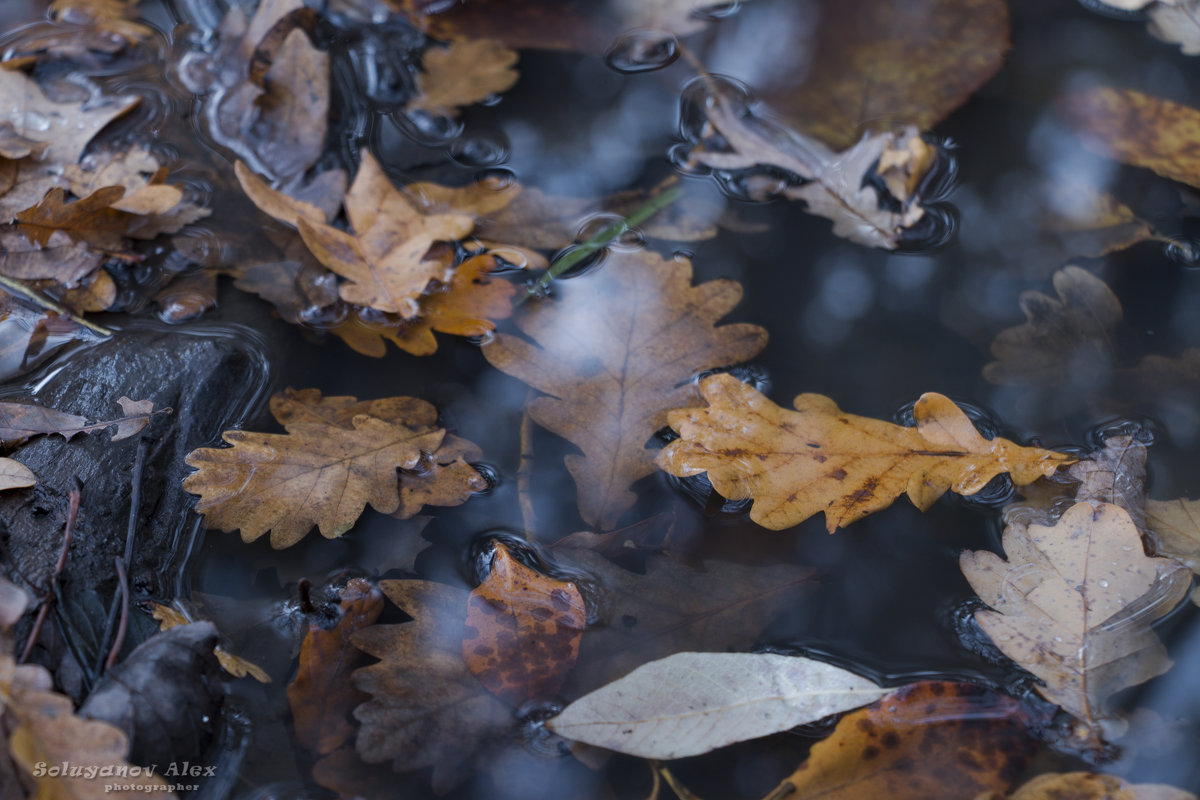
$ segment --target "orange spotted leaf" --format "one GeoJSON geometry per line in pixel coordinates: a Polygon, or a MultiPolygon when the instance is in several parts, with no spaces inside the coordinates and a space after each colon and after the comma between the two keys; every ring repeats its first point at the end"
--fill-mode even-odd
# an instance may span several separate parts
{"type": "Polygon", "coordinates": [[[553,695],[564,683],[578,656],[580,641],[586,622],[586,609],[576,585],[549,578],[518,562],[503,544],[496,544],[490,575],[470,594],[462,648],[463,658],[472,674],[493,694],[514,706],[553,695]]]}
{"type": "Polygon", "coordinates": [[[378,588],[363,578],[356,578],[349,581],[341,592],[337,623],[330,629],[315,623],[310,624],[301,646],[297,675],[286,691],[292,711],[297,741],[305,748],[319,755],[327,755],[352,739],[355,729],[350,716],[354,707],[370,698],[355,688],[350,679],[350,674],[369,659],[351,644],[351,635],[375,622],[383,609],[383,596],[378,588]]]}
{"type": "Polygon", "coordinates": [[[861,798],[888,798],[892,800],[925,800],[929,798],[973,798],[986,792],[1006,792],[1028,763],[1034,751],[1034,740],[1026,734],[1026,714],[1015,700],[976,685],[948,682],[922,682],[903,687],[871,705],[842,717],[831,735],[814,745],[807,760],[767,797],[772,798],[854,800],[861,798]]]}

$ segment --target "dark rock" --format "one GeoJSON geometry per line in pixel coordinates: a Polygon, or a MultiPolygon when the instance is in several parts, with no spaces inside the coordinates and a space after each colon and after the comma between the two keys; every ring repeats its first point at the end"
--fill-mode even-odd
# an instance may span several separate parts
{"type": "Polygon", "coordinates": [[[40,587],[46,586],[60,547],[69,491],[77,478],[83,485],[82,500],[73,543],[60,579],[66,599],[92,591],[111,598],[115,592],[114,558],[124,553],[131,494],[131,475],[140,438],[147,438],[138,529],[129,576],[133,596],[175,597],[180,593],[182,569],[199,530],[199,518],[190,510],[195,499],[180,488],[183,477],[192,470],[183,462],[188,451],[218,440],[220,432],[261,398],[266,378],[265,356],[250,330],[229,327],[182,330],[140,326],[126,330],[59,363],[35,394],[15,394],[5,399],[24,399],[95,420],[113,419],[121,414],[116,401],[122,394],[136,400],[152,400],[157,408],[172,407],[174,413],[156,416],[141,434],[113,443],[107,431],[81,435],[68,442],[56,435],[35,438],[11,454],[38,475],[37,486],[0,495],[0,518],[7,527],[7,547],[20,572],[40,587]]]}
{"type": "Polygon", "coordinates": [[[144,765],[156,764],[161,772],[167,764],[199,761],[210,743],[224,694],[219,665],[212,649],[218,640],[216,629],[209,621],[176,627],[152,637],[135,649],[126,660],[108,672],[79,711],[79,715],[109,722],[124,731],[130,738],[130,762],[144,765]]]}

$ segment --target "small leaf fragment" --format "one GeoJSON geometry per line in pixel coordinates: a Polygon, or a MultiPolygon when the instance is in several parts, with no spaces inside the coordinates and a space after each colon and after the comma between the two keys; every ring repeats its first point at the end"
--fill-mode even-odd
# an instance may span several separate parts
{"type": "Polygon", "coordinates": [[[32,471],[23,464],[11,458],[0,458],[0,491],[33,486],[37,481],[36,477],[32,471]]]}
{"type": "Polygon", "coordinates": [[[863,677],[823,662],[804,658],[770,654],[714,653],[685,652],[647,663],[622,678],[575,701],[546,724],[562,737],[644,758],[671,759],[699,755],[732,743],[775,733],[873,702],[889,692],[863,677]]]}

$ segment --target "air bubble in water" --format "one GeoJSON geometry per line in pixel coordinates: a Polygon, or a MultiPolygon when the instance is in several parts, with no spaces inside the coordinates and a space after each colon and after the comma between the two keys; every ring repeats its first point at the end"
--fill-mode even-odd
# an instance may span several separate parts
{"type": "Polygon", "coordinates": [[[1165,256],[1174,262],[1186,267],[1195,268],[1200,268],[1200,246],[1195,242],[1182,239],[1172,239],[1165,243],[1163,251],[1165,256]]]}
{"type": "MultiPolygon", "coordinates": [[[[694,78],[686,84],[680,96],[679,117],[679,134],[685,141],[693,144],[704,143],[712,147],[713,132],[708,123],[708,109],[718,95],[723,101],[734,104],[734,109],[739,110],[748,105],[752,99],[750,91],[744,84],[724,76],[714,75],[694,78]]],[[[712,149],[723,149],[717,146],[712,149]]]]}
{"type": "Polygon", "coordinates": [[[431,147],[442,146],[458,137],[463,132],[463,124],[452,117],[434,114],[421,110],[414,110],[406,113],[394,113],[392,118],[405,135],[418,144],[431,147]]]}
{"type": "Polygon", "coordinates": [[[633,74],[657,70],[668,66],[678,58],[678,42],[673,34],[664,31],[640,29],[623,34],[606,53],[606,64],[615,71],[626,74],[633,74]]]}

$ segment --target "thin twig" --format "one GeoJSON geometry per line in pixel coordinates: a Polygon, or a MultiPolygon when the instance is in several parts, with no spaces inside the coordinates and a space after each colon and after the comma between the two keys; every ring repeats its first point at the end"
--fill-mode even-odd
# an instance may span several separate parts
{"type": "MultiPolygon", "coordinates": [[[[140,514],[142,479],[149,438],[143,435],[139,440],[131,473],[131,495],[124,553],[124,564],[132,564],[133,551],[140,514]]],[[[97,645],[95,665],[96,672],[101,672],[105,661],[105,647],[111,636],[120,610],[117,594],[115,592],[109,607],[103,634],[97,645]]],[[[122,606],[127,603],[127,598],[121,597],[122,606]]]]}
{"type": "MultiPolygon", "coordinates": [[[[518,499],[527,539],[535,541],[537,521],[532,499],[533,443],[533,424],[528,411],[524,411],[520,431],[520,463],[517,475],[518,499]]],[[[534,392],[530,391],[526,400],[526,407],[532,398],[534,392]]]]}
{"type": "Polygon", "coordinates": [[[60,554],[50,577],[47,593],[42,601],[36,618],[18,662],[23,663],[28,659],[39,636],[43,625],[57,594],[57,579],[64,566],[73,536],[81,498],[81,490],[77,488],[70,491],[67,515],[60,554]]]}
{"type": "Polygon", "coordinates": [[[121,596],[121,613],[119,625],[111,649],[105,662],[105,671],[112,668],[123,645],[126,634],[129,614],[129,589],[128,580],[123,559],[117,556],[115,563],[121,596]]]}
{"type": "MultiPolygon", "coordinates": [[[[621,220],[611,223],[585,242],[573,248],[554,261],[535,283],[527,288],[526,293],[519,298],[514,305],[519,306],[526,301],[541,294],[544,289],[564,272],[610,244],[627,231],[641,224],[678,199],[684,193],[680,187],[671,187],[652,197],[627,217],[621,220]]],[[[674,182],[673,178],[668,180],[664,186],[674,182]]]]}
{"type": "Polygon", "coordinates": [[[71,320],[77,324],[98,334],[106,337],[113,336],[113,331],[88,321],[77,315],[58,303],[17,281],[5,276],[0,276],[0,286],[27,299],[42,308],[54,312],[71,320]]]}

